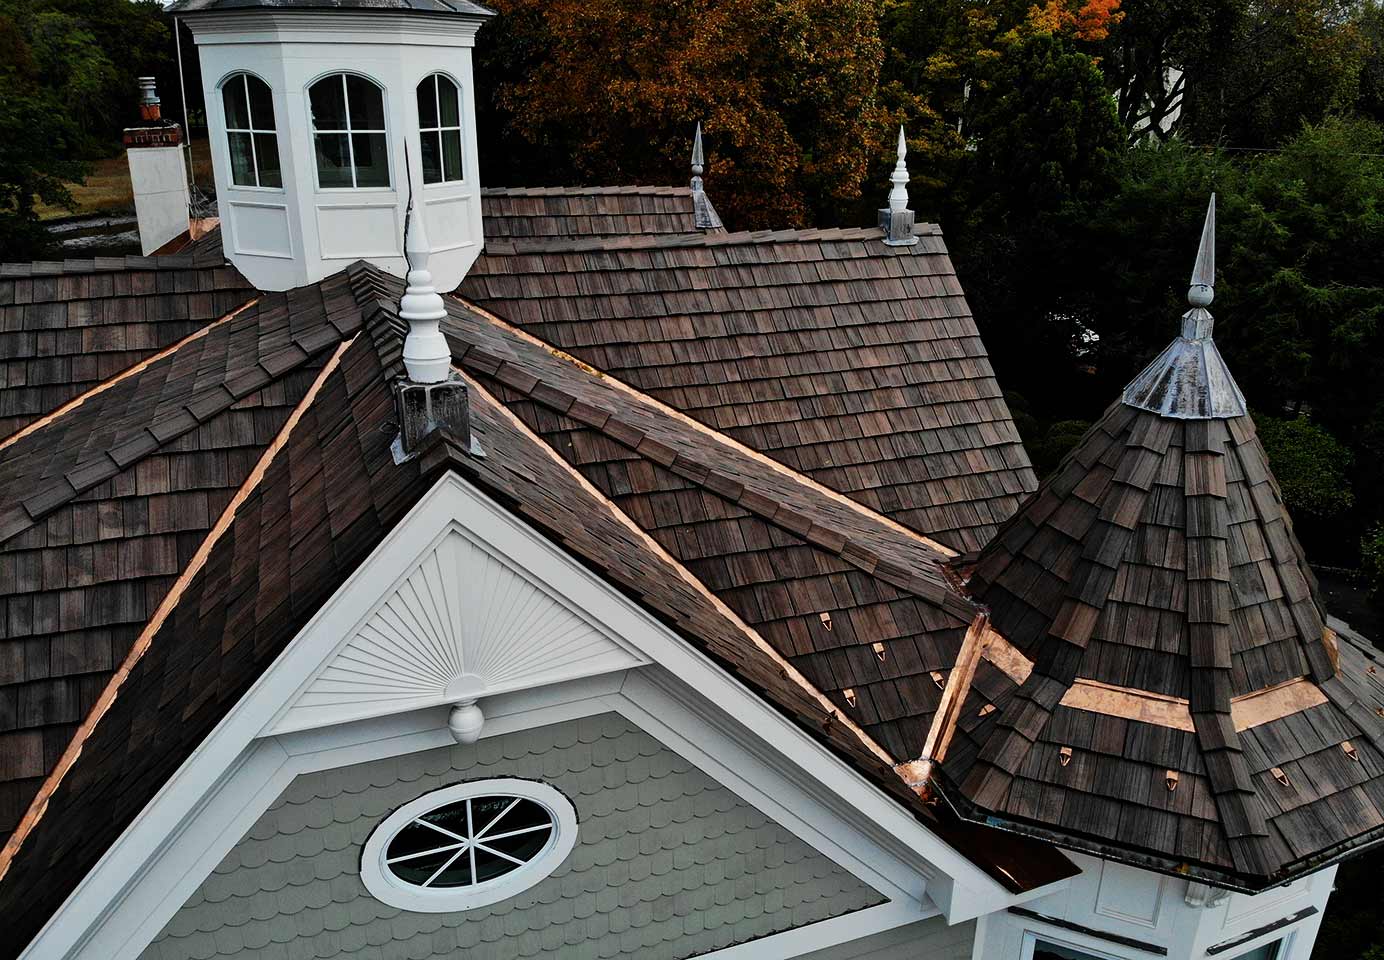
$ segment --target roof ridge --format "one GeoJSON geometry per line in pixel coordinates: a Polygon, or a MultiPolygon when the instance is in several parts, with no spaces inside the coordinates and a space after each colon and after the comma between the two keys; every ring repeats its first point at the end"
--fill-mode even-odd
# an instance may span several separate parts
{"type": "Polygon", "coordinates": [[[272,442],[267,446],[254,467],[224,509],[152,616],[145,624],[120,666],[111,677],[57,762],[49,772],[26,812],[0,850],[0,882],[4,877],[22,844],[44,813],[49,799],[80,754],[86,740],[117,697],[119,689],[179,601],[187,584],[202,568],[217,542],[230,526],[238,509],[263,478],[269,466],[286,443],[305,412],[315,400],[326,379],[336,370],[345,351],[355,341],[353,337],[339,343],[272,442]]]}
{"type": "Polygon", "coordinates": [[[30,261],[0,262],[0,280],[50,277],[144,269],[160,270],[169,269],[213,269],[224,264],[196,263],[193,251],[185,250],[175,254],[143,256],[130,255],[113,257],[70,258],[59,261],[30,261]]]}
{"type": "Polygon", "coordinates": [[[620,521],[654,553],[673,568],[681,578],[699,592],[724,617],[736,626],[762,654],[768,657],[784,675],[816,701],[827,713],[829,721],[836,722],[852,732],[865,748],[880,761],[892,766],[897,762],[890,753],[853,720],[845,714],[795,666],[737,614],[701,580],[570,463],[563,458],[512,411],[471,375],[466,378],[477,392],[493,405],[497,413],[530,438],[555,462],[594,498],[605,504],[620,521]]]}
{"type": "Polygon", "coordinates": [[[492,196],[497,197],[591,196],[626,195],[652,195],[675,196],[691,195],[690,187],[677,185],[629,184],[629,185],[581,186],[483,187],[480,192],[482,197],[492,196]]]}
{"type": "MultiPolygon", "coordinates": [[[[879,240],[882,234],[878,227],[830,227],[748,231],[700,231],[678,234],[646,234],[615,237],[547,238],[512,238],[486,242],[486,253],[496,255],[522,254],[529,252],[573,252],[593,250],[608,250],[612,251],[660,249],[694,246],[737,246],[782,243],[879,240]]],[[[912,247],[886,247],[887,254],[902,256],[913,255],[927,255],[937,252],[920,244],[912,247]]],[[[922,223],[915,226],[915,236],[941,236],[941,229],[936,224],[922,223]]]]}
{"type": "Polygon", "coordinates": [[[0,452],[26,436],[44,427],[80,406],[88,400],[153,364],[175,353],[186,345],[203,337],[212,330],[254,306],[262,298],[255,296],[228,313],[199,328],[181,339],[108,378],[16,431],[7,437],[0,438],[0,452]]]}
{"type": "Polygon", "coordinates": [[[824,496],[895,536],[904,535],[912,545],[929,551],[939,577],[932,582],[837,529],[839,525],[804,516],[792,507],[746,487],[736,476],[705,465],[700,458],[689,457],[622,420],[616,413],[599,408],[544,381],[518,365],[471,344],[457,362],[491,377],[549,408],[597,430],[677,474],[707,488],[757,516],[837,556],[866,573],[942,607],[968,623],[976,613],[973,603],[956,590],[944,566],[954,551],[789,468],[607,374],[596,372],[594,368],[454,296],[457,301],[488,321],[584,371],[598,375],[602,381],[637,398],[656,410],[766,467],[815,496],[824,496]]]}
{"type": "MultiPolygon", "coordinates": [[[[0,544],[28,529],[56,509],[125,470],[167,444],[188,433],[257,390],[306,363],[356,330],[360,324],[334,320],[327,300],[335,285],[332,277],[323,282],[270,297],[264,295],[225,320],[244,319],[251,314],[291,314],[294,297],[313,290],[322,296],[323,322],[303,329],[286,331],[286,343],[262,344],[266,351],[249,358],[228,358],[227,377],[198,386],[194,380],[176,408],[160,405],[158,415],[101,449],[83,452],[63,473],[51,476],[52,483],[0,507],[0,544]],[[241,367],[228,366],[235,359],[251,362],[241,367]]],[[[18,440],[42,436],[43,429],[64,420],[50,418],[18,440]]],[[[205,327],[202,337],[188,337],[175,346],[181,348],[204,338],[216,325],[205,327]]],[[[159,362],[174,362],[178,349],[161,352],[159,362]]],[[[131,367],[129,374],[145,373],[152,364],[131,367]]],[[[123,380],[115,379],[106,389],[123,380]]]]}

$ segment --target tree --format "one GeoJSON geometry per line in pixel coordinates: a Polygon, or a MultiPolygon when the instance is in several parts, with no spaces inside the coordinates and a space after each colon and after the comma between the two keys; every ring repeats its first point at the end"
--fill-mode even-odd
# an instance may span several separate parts
{"type": "Polygon", "coordinates": [[[1369,32],[1378,12],[1374,0],[1124,0],[1124,18],[1112,30],[1101,61],[1120,102],[1121,118],[1133,139],[1151,136],[1165,140],[1179,133],[1198,143],[1269,148],[1296,135],[1303,121],[1317,123],[1333,113],[1352,106],[1360,92],[1362,72],[1370,49],[1369,32]]]}
{"type": "Polygon", "coordinates": [[[72,203],[64,181],[82,177],[83,165],[74,160],[78,138],[60,101],[36,82],[38,71],[29,46],[14,19],[0,13],[0,261],[30,259],[42,254],[48,247],[47,234],[39,227],[34,207],[36,199],[51,204],[72,203]]]}
{"type": "Polygon", "coordinates": [[[1261,414],[1255,416],[1256,428],[1289,511],[1293,516],[1311,520],[1329,519],[1340,515],[1354,506],[1354,498],[1348,474],[1352,459],[1350,451],[1333,436],[1306,416],[1283,418],[1261,414]]]}
{"type": "Polygon", "coordinates": [[[481,116],[487,132],[486,178],[491,181],[568,179],[601,183],[666,183],[687,168],[692,126],[702,120],[707,140],[708,177],[723,218],[741,227],[798,225],[837,213],[855,203],[872,162],[882,154],[894,117],[879,100],[880,45],[877,4],[871,0],[679,0],[663,4],[618,0],[593,6],[583,0],[500,0],[485,43],[478,46],[478,85],[492,90],[481,116]]]}

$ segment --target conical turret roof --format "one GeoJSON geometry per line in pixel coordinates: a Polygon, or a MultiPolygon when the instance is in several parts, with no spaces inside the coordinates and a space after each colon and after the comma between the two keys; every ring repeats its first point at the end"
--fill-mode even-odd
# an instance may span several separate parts
{"type": "Polygon", "coordinates": [[[935,783],[963,814],[1110,856],[1243,889],[1259,889],[1309,870],[1379,837],[1384,819],[1384,703],[1361,649],[1342,651],[1317,596],[1316,586],[1244,402],[1211,338],[1214,205],[1207,220],[1182,336],[1144,372],[968,568],[968,590],[991,614],[985,657],[1006,665],[1012,689],[967,692],[950,746],[935,783]]]}

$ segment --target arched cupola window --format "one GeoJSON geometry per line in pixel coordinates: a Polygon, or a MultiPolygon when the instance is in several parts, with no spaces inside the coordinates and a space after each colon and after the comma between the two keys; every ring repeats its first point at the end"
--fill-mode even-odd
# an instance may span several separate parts
{"type": "Polygon", "coordinates": [[[388,157],[383,89],[365,77],[344,73],[325,76],[311,85],[309,94],[319,186],[323,188],[387,187],[391,185],[388,157]]]}
{"type": "Polygon", "coordinates": [[[221,86],[232,183],[237,186],[283,188],[271,88],[262,79],[248,73],[236,73],[228,77],[221,86]]]}
{"type": "Polygon", "coordinates": [[[462,153],[461,101],[460,87],[450,78],[438,72],[425,77],[419,84],[417,90],[423,178],[425,184],[459,181],[463,179],[462,153]]]}

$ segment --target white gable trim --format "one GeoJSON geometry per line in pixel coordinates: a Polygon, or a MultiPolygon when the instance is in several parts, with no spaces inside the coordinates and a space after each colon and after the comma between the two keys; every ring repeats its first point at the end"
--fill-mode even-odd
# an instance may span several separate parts
{"type": "MultiPolygon", "coordinates": [[[[443,531],[459,532],[551,591],[559,583],[565,608],[580,612],[623,654],[655,663],[651,677],[626,682],[621,674],[499,694],[483,701],[489,719],[484,736],[506,731],[497,708],[553,697],[565,690],[619,678],[621,702],[602,701],[601,709],[621,709],[667,743],[826,854],[874,885],[898,904],[912,903],[911,920],[925,915],[924,893],[955,923],[1025,899],[1013,897],[825,747],[671,631],[463,479],[449,472],[388,535],[177,771],[72,893],[22,955],[27,960],[66,958],[133,958],[296,773],[450,743],[442,707],[308,730],[280,730],[285,708],[319,676],[324,661],[344,640],[327,647],[328,639],[347,636],[381,604],[381,583],[391,592],[419,565],[420,553],[436,548],[443,531]],[[673,714],[680,695],[697,706],[673,714]],[[872,864],[857,854],[873,846],[872,864]]],[[[570,703],[547,703],[522,724],[550,723],[565,710],[589,710],[570,703]]]]}
{"type": "Polygon", "coordinates": [[[341,592],[294,642],[300,660],[321,662],[267,725],[265,733],[283,733],[500,694],[639,666],[650,661],[558,592],[572,577],[544,580],[522,569],[456,519],[444,520],[441,532],[400,570],[397,565],[411,550],[408,542],[367,561],[358,573],[363,588],[341,592]],[[367,583],[391,583],[382,595],[363,586],[367,583]]]}

